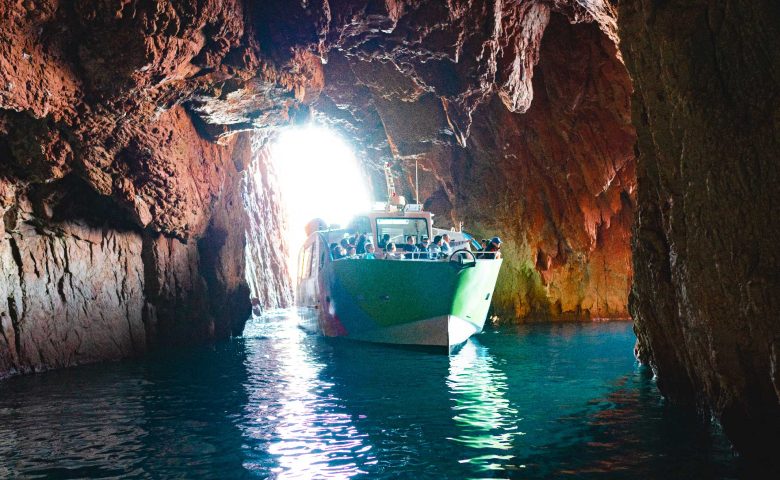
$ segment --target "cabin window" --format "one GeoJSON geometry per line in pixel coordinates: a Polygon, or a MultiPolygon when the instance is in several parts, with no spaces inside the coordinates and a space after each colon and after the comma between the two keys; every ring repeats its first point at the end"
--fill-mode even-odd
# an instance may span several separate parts
{"type": "Polygon", "coordinates": [[[423,236],[428,237],[428,223],[426,219],[422,218],[397,218],[378,218],[376,221],[378,242],[382,239],[385,234],[390,235],[390,241],[397,244],[404,243],[407,236],[410,235],[414,236],[415,242],[420,242],[423,236]]]}

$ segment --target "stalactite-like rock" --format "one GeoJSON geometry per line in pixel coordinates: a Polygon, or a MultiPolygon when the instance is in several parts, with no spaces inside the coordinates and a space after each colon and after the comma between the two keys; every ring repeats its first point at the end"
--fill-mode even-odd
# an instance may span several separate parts
{"type": "MultiPolygon", "coordinates": [[[[462,147],[450,115],[456,98],[442,100],[446,90],[427,91],[416,78],[355,54],[345,57],[334,54],[325,69],[327,84],[315,108],[325,112],[330,123],[363,140],[362,148],[374,165],[394,159],[407,198],[413,198],[413,167],[416,159],[422,167],[420,198],[436,211],[438,224],[448,227],[465,220],[466,227],[487,238],[499,233],[504,237],[506,262],[494,302],[495,311],[505,318],[563,318],[628,317],[626,303],[631,281],[630,235],[635,196],[633,145],[636,137],[630,122],[630,81],[612,40],[593,23],[570,24],[571,11],[567,17],[555,12],[538,25],[547,32],[544,38],[524,38],[535,60],[522,68],[535,99],[523,108],[516,108],[496,83],[494,95],[468,114],[470,134],[462,147]],[[533,78],[528,71],[539,58],[533,78]]],[[[509,17],[501,42],[522,42],[514,36],[530,34],[518,22],[529,21],[530,12],[519,10],[502,14],[509,17]]],[[[454,79],[447,77],[450,85],[469,85],[469,76],[458,71],[454,79]]],[[[405,49],[409,63],[424,61],[411,57],[413,50],[405,49]]]]}

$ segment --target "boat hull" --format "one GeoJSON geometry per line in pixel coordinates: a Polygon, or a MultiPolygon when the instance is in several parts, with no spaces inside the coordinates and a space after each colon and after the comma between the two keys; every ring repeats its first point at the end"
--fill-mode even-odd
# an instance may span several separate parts
{"type": "Polygon", "coordinates": [[[319,274],[315,306],[304,310],[304,317],[316,321],[317,329],[326,336],[351,338],[356,340],[403,345],[413,345],[450,348],[462,343],[472,335],[481,332],[487,315],[500,266],[501,260],[479,260],[471,266],[460,265],[454,262],[437,262],[421,260],[379,260],[346,259],[325,263],[319,274]]]}

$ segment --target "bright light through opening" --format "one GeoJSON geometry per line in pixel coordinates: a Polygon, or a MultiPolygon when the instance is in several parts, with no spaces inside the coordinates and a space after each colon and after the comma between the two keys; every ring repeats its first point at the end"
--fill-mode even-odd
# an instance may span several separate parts
{"type": "Polygon", "coordinates": [[[353,152],[343,139],[328,129],[314,126],[288,129],[279,136],[271,147],[271,154],[280,184],[282,201],[288,216],[288,239],[291,256],[290,262],[291,272],[296,272],[297,255],[305,239],[305,225],[314,218],[321,218],[330,224],[346,225],[353,216],[370,208],[370,201],[367,189],[353,152]]]}

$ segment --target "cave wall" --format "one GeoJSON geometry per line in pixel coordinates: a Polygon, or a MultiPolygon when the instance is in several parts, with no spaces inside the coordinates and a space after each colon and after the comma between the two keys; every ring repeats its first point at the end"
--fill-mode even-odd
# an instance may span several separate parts
{"type": "Polygon", "coordinates": [[[383,192],[381,165],[390,159],[409,198],[411,159],[419,159],[424,171],[421,193],[445,224],[462,219],[480,234],[505,233],[509,253],[497,307],[508,318],[578,318],[625,315],[624,297],[631,274],[627,261],[626,213],[632,208],[632,158],[626,152],[632,133],[625,123],[627,80],[614,47],[614,11],[605,2],[369,2],[350,0],[315,3],[216,1],[103,2],[42,0],[0,4],[0,177],[3,186],[5,307],[1,309],[5,345],[2,372],[27,371],[128,355],[161,344],[184,344],[238,332],[252,305],[257,310],[291,304],[281,210],[266,147],[278,128],[314,117],[343,130],[355,143],[376,192],[383,192]],[[529,204],[505,201],[501,215],[485,215],[484,205],[521,192],[529,204]],[[577,148],[558,149],[568,136],[583,138],[577,148]],[[560,124],[563,136],[545,126],[550,115],[560,124]],[[618,84],[605,99],[600,91],[613,79],[618,84]],[[499,159],[501,169],[475,175],[499,159]],[[547,28],[557,45],[541,41],[547,28]],[[612,129],[620,132],[612,138],[599,134],[612,129]],[[113,276],[108,265],[125,265],[113,276]],[[544,182],[528,181],[542,174],[544,182]]]}
{"type": "Polygon", "coordinates": [[[450,161],[450,168],[430,168],[452,172],[451,187],[441,184],[442,191],[450,191],[451,213],[453,226],[462,221],[486,239],[499,233],[504,241],[505,263],[497,288],[493,311],[511,318],[575,319],[627,317],[627,298],[632,278],[630,241],[635,195],[634,131],[630,121],[630,81],[622,64],[617,58],[615,45],[593,24],[572,25],[560,15],[553,15],[543,37],[533,79],[534,101],[524,114],[509,112],[497,97],[475,112],[467,147],[450,161]]]}
{"type": "MultiPolygon", "coordinates": [[[[322,119],[355,139],[379,200],[385,192],[381,164],[392,161],[398,186],[409,201],[414,199],[414,162],[420,166],[420,201],[436,214],[437,225],[448,228],[464,222],[464,228],[482,237],[502,236],[505,259],[494,300],[493,312],[506,321],[628,317],[627,300],[632,278],[630,240],[635,202],[635,139],[630,106],[631,84],[613,38],[594,17],[569,5],[526,2],[511,9],[477,2],[458,10],[446,9],[450,23],[440,24],[443,11],[433,4],[406,7],[392,22],[394,29],[386,35],[351,29],[338,36],[325,66],[325,86],[313,108],[322,119]]],[[[381,23],[377,12],[367,22],[381,23]]]]}
{"type": "Polygon", "coordinates": [[[280,197],[277,180],[270,155],[269,138],[263,135],[256,135],[252,143],[253,160],[242,184],[242,199],[248,218],[246,226],[246,266],[248,270],[246,276],[249,286],[253,308],[256,314],[264,308],[285,308],[293,305],[293,293],[291,287],[288,258],[296,253],[291,252],[281,233],[287,231],[286,216],[280,197]]]}
{"type": "Polygon", "coordinates": [[[742,451],[769,453],[780,428],[777,298],[778,176],[778,3],[771,0],[534,0],[512,1],[329,0],[318,2],[215,0],[121,2],[33,0],[0,4],[0,376],[135,354],[152,346],[222,337],[239,330],[251,307],[286,306],[290,301],[279,202],[265,148],[275,129],[314,117],[352,137],[375,192],[384,192],[380,166],[390,160],[405,195],[411,199],[414,160],[422,165],[421,198],[444,226],[461,222],[481,236],[502,235],[506,241],[506,263],[494,306],[506,318],[581,318],[625,316],[628,285],[642,360],[652,365],[667,398],[713,412],[742,451]],[[631,217],[635,219],[632,265],[629,250],[631,217]]]}
{"type": "Polygon", "coordinates": [[[780,327],[778,295],[780,291],[780,255],[776,244],[780,234],[780,179],[778,157],[780,142],[780,98],[778,94],[780,59],[775,47],[780,43],[780,4],[773,1],[661,1],[620,1],[619,19],[621,48],[635,86],[633,116],[638,135],[638,215],[633,248],[635,279],[630,301],[642,360],[654,366],[661,391],[674,402],[696,406],[715,414],[736,446],[747,455],[776,458],[780,423],[780,327]]]}
{"type": "MultiPolygon", "coordinates": [[[[306,111],[304,99],[317,83],[318,69],[306,70],[311,55],[297,53],[295,71],[267,63],[252,27],[257,10],[236,1],[158,2],[133,3],[42,0],[0,3],[0,210],[3,220],[0,242],[0,327],[0,376],[134,355],[154,346],[192,343],[240,332],[251,308],[245,257],[250,219],[243,191],[255,169],[257,130],[287,123],[306,111]]],[[[286,272],[266,271],[277,280],[256,307],[277,307],[289,292],[286,272]]],[[[274,223],[264,233],[281,238],[274,223]]]]}
{"type": "Polygon", "coordinates": [[[143,237],[138,231],[101,228],[71,221],[43,225],[32,213],[29,202],[23,201],[5,211],[0,251],[0,378],[6,374],[34,371],[110,358],[119,358],[144,351],[146,347],[146,323],[144,319],[144,266],[142,261],[143,237]]]}

